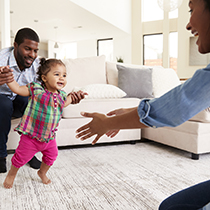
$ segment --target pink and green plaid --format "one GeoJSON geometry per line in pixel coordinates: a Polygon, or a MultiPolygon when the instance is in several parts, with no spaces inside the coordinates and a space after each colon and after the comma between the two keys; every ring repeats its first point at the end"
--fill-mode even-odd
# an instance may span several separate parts
{"type": "Polygon", "coordinates": [[[64,91],[59,91],[59,93],[54,93],[50,92],[43,87],[38,83],[33,82],[27,85],[30,91],[30,95],[28,105],[21,120],[19,124],[15,129],[17,131],[24,134],[31,136],[31,137],[43,142],[49,142],[50,140],[55,138],[55,132],[62,115],[64,105],[67,95],[64,91]]]}

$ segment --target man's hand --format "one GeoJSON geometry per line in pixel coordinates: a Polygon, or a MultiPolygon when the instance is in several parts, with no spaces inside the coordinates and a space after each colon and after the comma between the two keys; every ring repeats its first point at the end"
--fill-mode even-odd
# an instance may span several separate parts
{"type": "Polygon", "coordinates": [[[13,70],[8,67],[10,66],[1,66],[0,69],[0,85],[2,85],[6,83],[10,83],[10,82],[14,81],[14,76],[12,72],[13,70]]]}
{"type": "Polygon", "coordinates": [[[85,140],[95,135],[97,135],[93,141],[92,144],[94,145],[99,139],[102,136],[106,133],[108,132],[108,128],[106,126],[105,122],[107,118],[107,116],[103,114],[97,113],[90,113],[82,112],[81,114],[82,116],[92,118],[92,121],[76,130],[77,134],[78,133],[76,137],[79,138],[81,138],[81,140],[85,140]]]}
{"type": "Polygon", "coordinates": [[[83,98],[84,100],[85,95],[89,95],[88,94],[80,90],[81,91],[76,92],[72,92],[68,94],[71,96],[71,100],[72,100],[71,104],[75,104],[79,103],[83,98]]]}

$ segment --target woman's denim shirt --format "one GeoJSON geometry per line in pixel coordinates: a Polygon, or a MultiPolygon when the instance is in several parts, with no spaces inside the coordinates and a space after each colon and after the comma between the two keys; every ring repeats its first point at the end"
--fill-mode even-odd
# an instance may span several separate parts
{"type": "Polygon", "coordinates": [[[167,126],[168,127],[174,127],[179,125],[183,123],[188,120],[201,111],[210,106],[210,63],[206,68],[197,70],[193,76],[193,77],[189,79],[184,83],[176,87],[168,92],[162,96],[158,98],[151,99],[143,99],[140,103],[138,107],[138,114],[140,118],[140,122],[150,127],[154,127],[155,128],[167,126]]]}

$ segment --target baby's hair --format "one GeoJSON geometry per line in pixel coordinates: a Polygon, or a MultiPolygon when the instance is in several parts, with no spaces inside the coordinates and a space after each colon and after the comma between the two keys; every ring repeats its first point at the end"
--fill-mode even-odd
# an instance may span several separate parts
{"type": "Polygon", "coordinates": [[[38,73],[37,71],[38,76],[37,80],[43,83],[42,79],[42,75],[47,75],[47,74],[51,69],[52,66],[61,65],[63,65],[65,68],[65,65],[61,60],[57,59],[49,59],[41,58],[40,61],[40,65],[38,69],[38,73]]]}

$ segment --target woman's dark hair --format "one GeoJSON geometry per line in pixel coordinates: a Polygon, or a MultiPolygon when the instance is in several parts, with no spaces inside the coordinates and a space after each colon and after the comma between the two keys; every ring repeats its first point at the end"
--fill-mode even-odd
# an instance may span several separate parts
{"type": "Polygon", "coordinates": [[[37,80],[43,83],[42,79],[42,75],[47,75],[47,74],[51,69],[52,66],[61,65],[63,65],[65,68],[65,65],[61,60],[57,59],[49,59],[41,58],[40,61],[40,65],[38,69],[38,73],[37,71],[38,76],[37,80]]]}
{"type": "Polygon", "coordinates": [[[210,0],[203,0],[206,4],[207,9],[210,11],[210,0]]]}
{"type": "Polygon", "coordinates": [[[14,41],[19,45],[24,42],[25,38],[26,39],[32,40],[39,43],[39,37],[35,31],[29,28],[23,28],[19,30],[16,34],[14,41]]]}

